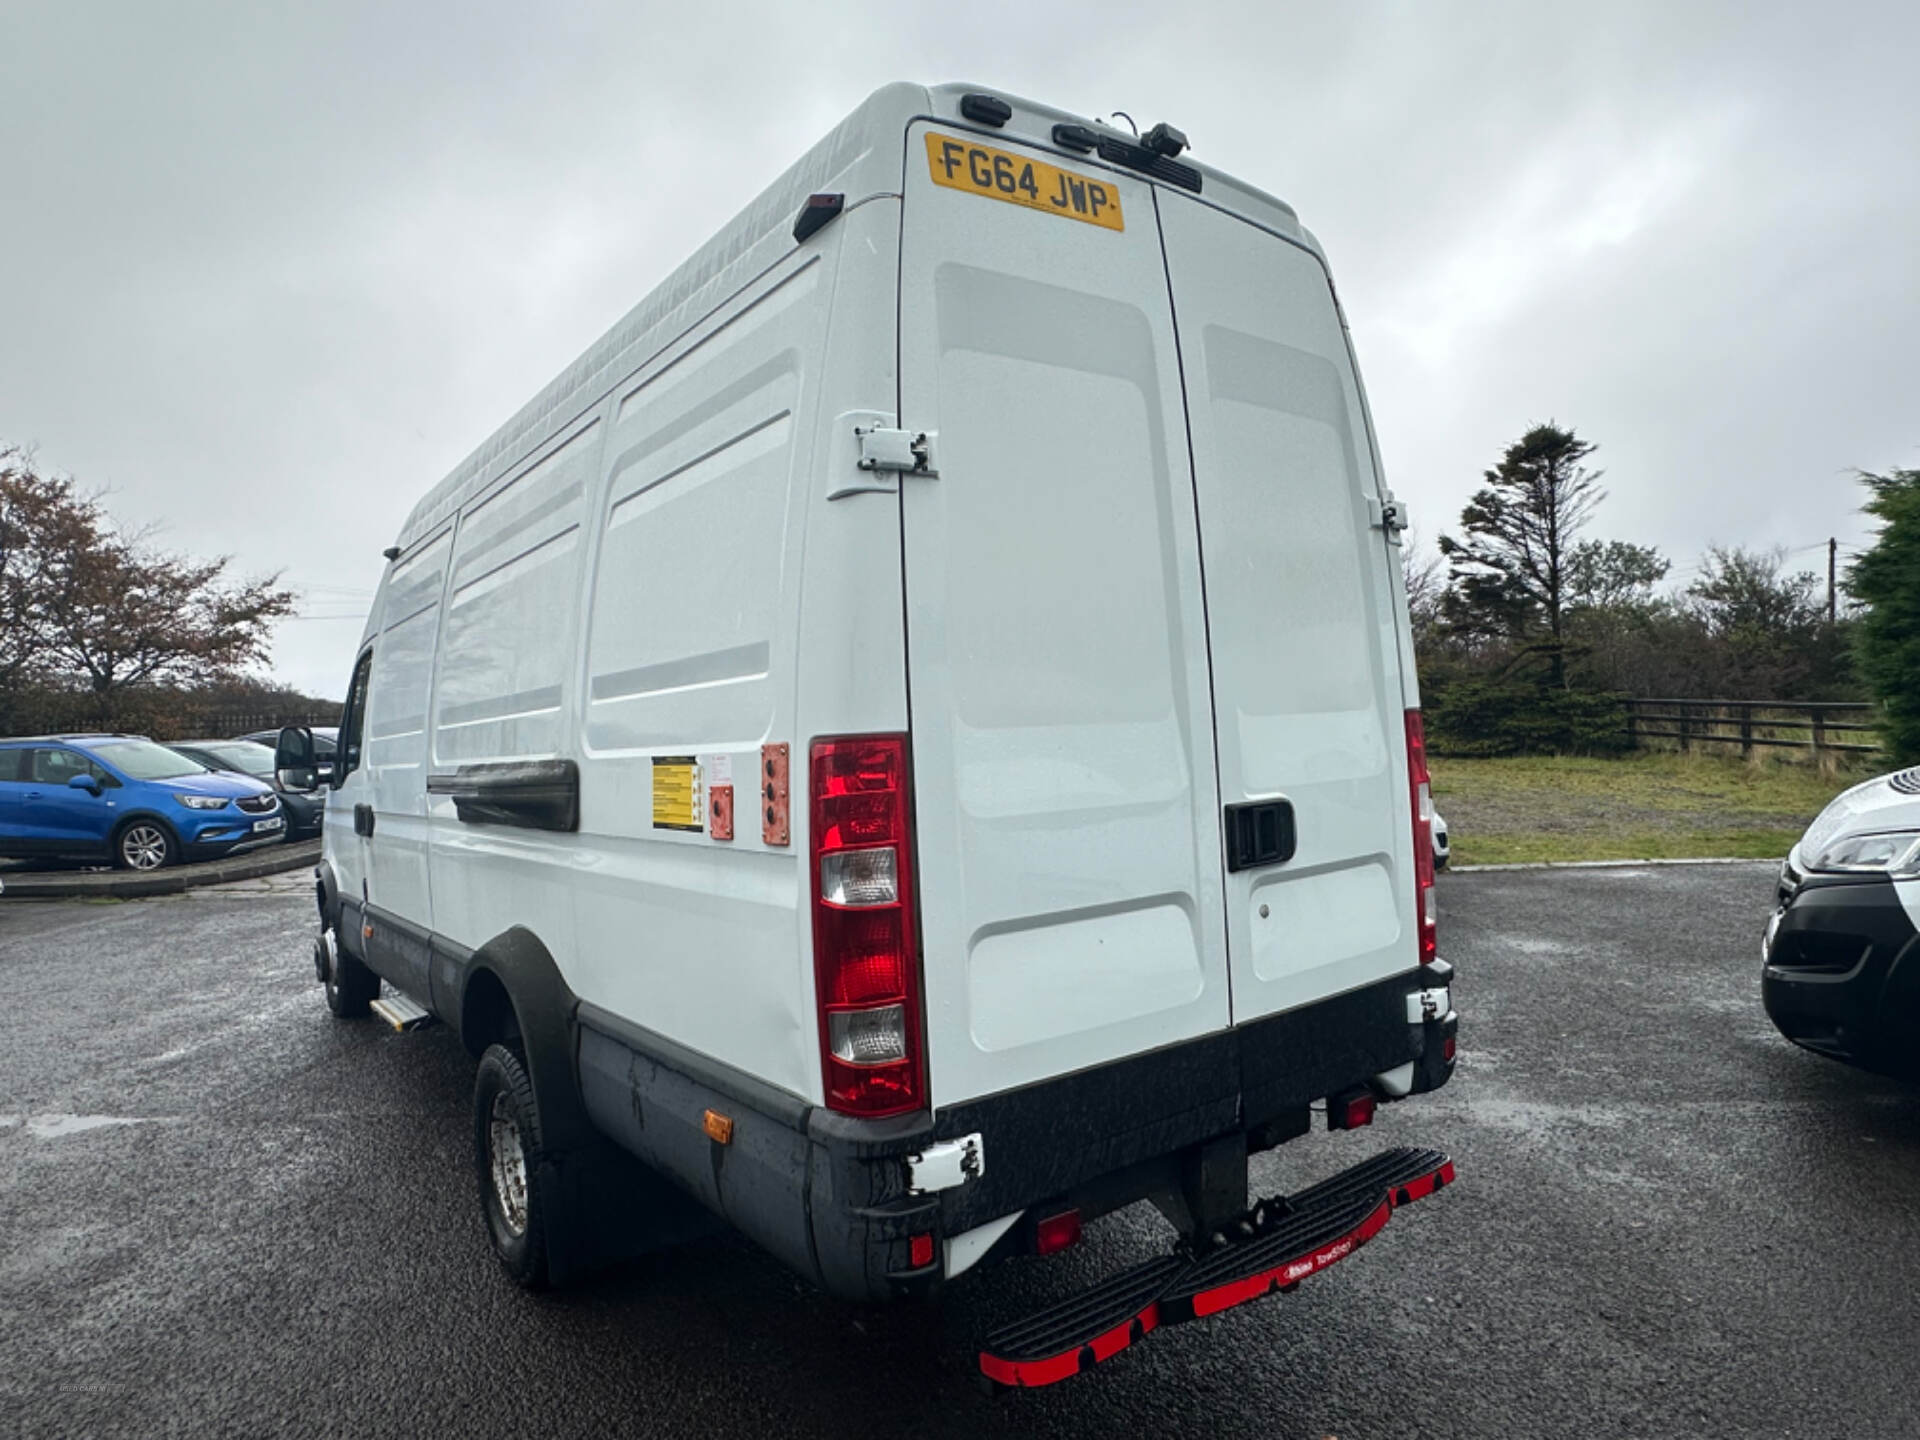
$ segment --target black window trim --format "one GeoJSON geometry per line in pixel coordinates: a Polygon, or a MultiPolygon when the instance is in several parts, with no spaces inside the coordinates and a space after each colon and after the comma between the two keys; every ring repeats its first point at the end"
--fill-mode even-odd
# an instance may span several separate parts
{"type": "Polygon", "coordinates": [[[370,642],[357,655],[339,725],[330,787],[338,791],[349,774],[362,767],[364,751],[364,715],[370,683],[374,645],[370,642]]]}

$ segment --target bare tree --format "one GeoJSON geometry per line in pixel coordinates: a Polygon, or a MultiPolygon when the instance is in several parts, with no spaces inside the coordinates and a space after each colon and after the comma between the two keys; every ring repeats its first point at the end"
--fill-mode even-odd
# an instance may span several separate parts
{"type": "Polygon", "coordinates": [[[1436,554],[1424,551],[1416,527],[1408,526],[1401,538],[1401,562],[1412,630],[1417,649],[1426,645],[1438,627],[1447,584],[1444,561],[1436,554]]]}

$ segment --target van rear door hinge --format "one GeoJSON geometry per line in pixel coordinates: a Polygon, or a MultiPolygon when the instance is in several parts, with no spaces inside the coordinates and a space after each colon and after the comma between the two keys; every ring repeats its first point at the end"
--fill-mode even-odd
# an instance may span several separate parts
{"type": "Polygon", "coordinates": [[[877,427],[855,428],[858,445],[857,468],[864,471],[880,471],[934,477],[939,474],[933,459],[933,437],[930,433],[877,427]]]}
{"type": "Polygon", "coordinates": [[[1372,527],[1383,529],[1392,541],[1407,529],[1410,522],[1405,504],[1390,492],[1383,490],[1380,497],[1368,497],[1369,520],[1372,527]]]}

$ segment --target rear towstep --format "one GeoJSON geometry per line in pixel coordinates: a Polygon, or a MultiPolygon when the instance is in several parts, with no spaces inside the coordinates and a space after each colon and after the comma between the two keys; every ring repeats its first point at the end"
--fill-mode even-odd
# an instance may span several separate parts
{"type": "Polygon", "coordinates": [[[1254,1206],[1242,1228],[1252,1233],[1201,1254],[1165,1256],[1130,1269],[987,1336],[978,1359],[982,1373],[999,1388],[1035,1388],[1069,1378],[1129,1347],[1160,1327],[1205,1317],[1275,1292],[1292,1291],[1302,1279],[1345,1258],[1380,1231],[1397,1207],[1422,1199],[1455,1180],[1454,1164],[1443,1152],[1398,1147],[1297,1193],[1254,1206]]]}

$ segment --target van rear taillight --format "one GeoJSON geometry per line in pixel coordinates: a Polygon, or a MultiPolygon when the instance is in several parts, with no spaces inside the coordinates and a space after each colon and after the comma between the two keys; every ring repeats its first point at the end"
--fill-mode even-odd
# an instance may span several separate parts
{"type": "Polygon", "coordinates": [[[836,1112],[881,1117],[921,1108],[924,1094],[908,800],[908,758],[904,735],[817,739],[810,753],[809,796],[815,968],[826,1104],[836,1112]]]}
{"type": "Polygon", "coordinates": [[[1409,708],[1405,714],[1408,771],[1411,791],[1416,914],[1420,964],[1430,963],[1437,958],[1437,910],[1432,833],[1433,808],[1430,777],[1427,765],[1421,711],[1409,708]]]}

